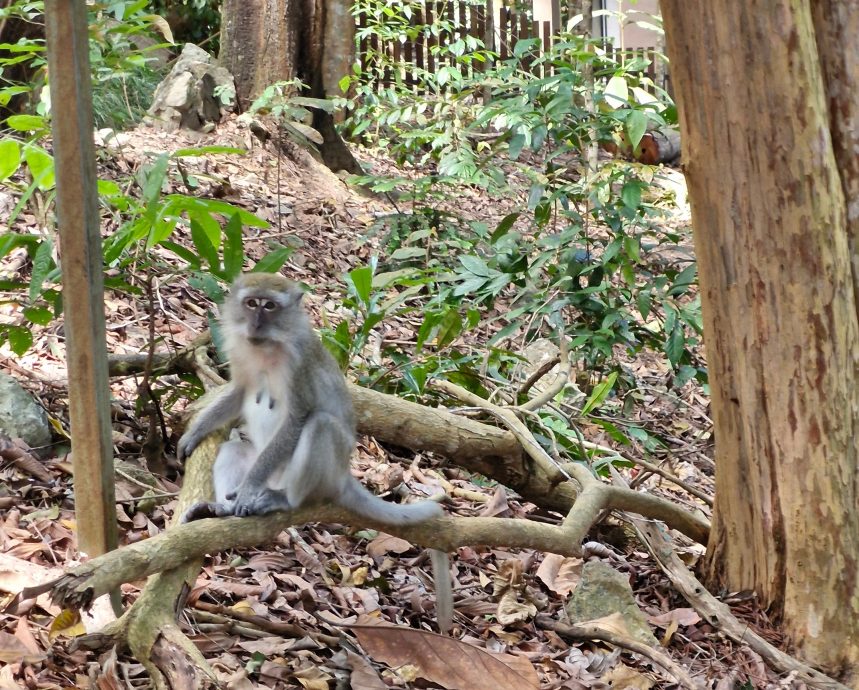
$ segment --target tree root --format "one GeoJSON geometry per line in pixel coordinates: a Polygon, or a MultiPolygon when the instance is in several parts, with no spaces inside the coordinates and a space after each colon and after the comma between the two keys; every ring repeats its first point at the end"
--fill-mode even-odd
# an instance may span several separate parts
{"type": "MultiPolygon", "coordinates": [[[[200,559],[207,553],[271,542],[286,526],[311,522],[337,523],[375,527],[419,545],[449,552],[460,546],[477,544],[526,548],[572,556],[580,554],[582,539],[605,509],[633,511],[648,518],[662,520],[698,542],[705,543],[710,529],[707,521],[663,499],[601,482],[585,465],[573,463],[560,467],[545,453],[512,408],[500,408],[453,385],[441,382],[436,388],[484,409],[502,421],[508,430],[467,419],[442,408],[430,408],[350,385],[361,431],[387,442],[422,451],[432,450],[461,465],[496,480],[543,507],[567,513],[560,527],[519,519],[442,517],[414,526],[398,527],[366,519],[334,505],[307,506],[295,511],[250,518],[218,518],[173,525],[162,534],[103,555],[75,567],[53,584],[52,597],[64,607],[86,608],[94,598],[126,582],[150,576],[142,594],[110,629],[109,639],[118,644],[127,643],[133,655],[149,670],[156,688],[209,687],[216,683],[215,675],[199,651],[176,624],[177,612],[199,572],[200,559]]],[[[210,499],[212,466],[220,440],[210,436],[196,449],[188,463],[176,515],[181,515],[191,504],[210,499]]],[[[156,356],[154,367],[172,365],[161,356],[156,356]]],[[[198,345],[193,351],[196,369],[201,352],[198,345]]],[[[111,368],[116,371],[118,359],[113,358],[111,368]]],[[[121,368],[129,374],[129,363],[121,368]]]]}

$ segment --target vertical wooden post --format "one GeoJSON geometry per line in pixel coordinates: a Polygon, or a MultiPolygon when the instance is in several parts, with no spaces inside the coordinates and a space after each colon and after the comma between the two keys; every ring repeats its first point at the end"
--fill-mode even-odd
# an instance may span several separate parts
{"type": "Polygon", "coordinates": [[[117,543],[105,333],[102,254],[97,201],[86,6],[84,0],[46,0],[45,10],[48,57],[61,255],[70,413],[74,467],[75,504],[79,551],[93,557],[115,548],[117,543]]]}

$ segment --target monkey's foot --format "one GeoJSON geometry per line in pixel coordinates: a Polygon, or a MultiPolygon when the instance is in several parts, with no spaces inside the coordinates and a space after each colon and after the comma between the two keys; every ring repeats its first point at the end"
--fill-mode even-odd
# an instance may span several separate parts
{"type": "Polygon", "coordinates": [[[210,502],[198,502],[187,509],[180,519],[180,523],[186,523],[202,519],[213,517],[221,517],[233,515],[234,511],[232,506],[227,504],[210,502]]]}
{"type": "Polygon", "coordinates": [[[227,495],[227,500],[232,502],[233,514],[238,517],[246,517],[258,515],[264,515],[272,512],[289,510],[293,507],[286,498],[286,494],[282,491],[265,488],[260,490],[250,492],[239,489],[236,493],[227,495]]]}

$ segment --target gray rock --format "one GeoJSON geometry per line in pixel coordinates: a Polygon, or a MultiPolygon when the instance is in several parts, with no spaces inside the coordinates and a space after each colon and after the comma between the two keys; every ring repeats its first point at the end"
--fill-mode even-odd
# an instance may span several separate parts
{"type": "Polygon", "coordinates": [[[581,579],[566,605],[567,614],[573,623],[580,623],[608,616],[614,613],[620,613],[631,637],[650,646],[658,646],[658,642],[651,631],[644,615],[638,607],[626,576],[602,562],[590,561],[584,565],[581,579]]]}
{"type": "Polygon", "coordinates": [[[51,442],[51,429],[45,411],[33,398],[15,379],[7,375],[0,373],[0,432],[12,437],[20,437],[32,448],[43,447],[51,442]]]}
{"type": "Polygon", "coordinates": [[[211,124],[219,121],[224,111],[232,110],[236,101],[235,83],[232,75],[222,67],[205,51],[193,44],[185,44],[182,53],[168,75],[158,86],[153,97],[153,102],[148,111],[147,121],[168,131],[184,128],[198,131],[211,128],[211,124]]]}

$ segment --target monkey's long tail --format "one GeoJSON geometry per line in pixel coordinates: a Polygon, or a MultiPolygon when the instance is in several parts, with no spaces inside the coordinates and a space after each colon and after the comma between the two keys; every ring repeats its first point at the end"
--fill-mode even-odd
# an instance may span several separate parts
{"type": "Polygon", "coordinates": [[[335,500],[344,507],[354,511],[369,518],[394,525],[406,525],[419,523],[441,515],[442,511],[438,504],[428,500],[410,504],[396,504],[390,503],[376,496],[363,487],[357,479],[352,478],[346,485],[341,496],[335,500]]]}
{"type": "MultiPolygon", "coordinates": [[[[401,505],[389,503],[371,493],[360,484],[357,479],[351,478],[338,500],[341,505],[369,518],[390,524],[399,525],[415,524],[442,515],[442,510],[437,503],[427,500],[412,504],[401,505]]],[[[436,592],[436,616],[441,633],[448,633],[452,627],[453,617],[453,598],[449,557],[446,552],[434,549],[429,549],[436,592]]]]}

